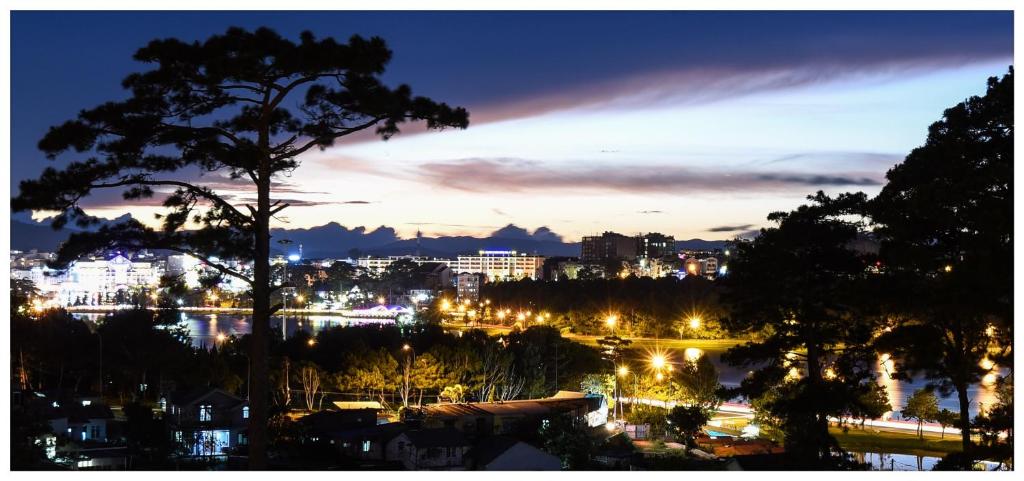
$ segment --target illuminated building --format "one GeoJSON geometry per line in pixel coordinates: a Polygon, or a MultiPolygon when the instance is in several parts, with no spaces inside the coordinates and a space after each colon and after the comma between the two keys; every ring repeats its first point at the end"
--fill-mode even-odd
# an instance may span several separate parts
{"type": "Polygon", "coordinates": [[[637,247],[637,256],[641,258],[654,259],[654,258],[671,257],[675,255],[675,238],[658,233],[649,233],[642,235],[636,237],[637,247]]]}
{"type": "Polygon", "coordinates": [[[415,256],[407,255],[405,256],[371,257],[365,257],[357,259],[356,264],[357,266],[365,269],[375,275],[380,275],[393,263],[400,260],[407,260],[419,265],[426,263],[437,263],[448,264],[452,261],[445,259],[430,258],[423,256],[415,256]]]}
{"type": "Polygon", "coordinates": [[[587,261],[598,260],[621,259],[631,260],[637,258],[637,242],[635,238],[612,232],[605,232],[599,236],[584,236],[581,243],[581,260],[587,261]]]}
{"type": "Polygon", "coordinates": [[[477,301],[479,298],[480,286],[482,283],[481,274],[475,273],[460,273],[456,275],[456,281],[457,295],[460,300],[464,300],[477,301]]]}
{"type": "Polygon", "coordinates": [[[459,274],[467,273],[482,274],[487,282],[527,279],[536,280],[541,278],[544,260],[543,256],[525,254],[514,251],[498,250],[484,250],[475,255],[460,255],[454,262],[450,263],[450,267],[454,273],[459,274]]]}

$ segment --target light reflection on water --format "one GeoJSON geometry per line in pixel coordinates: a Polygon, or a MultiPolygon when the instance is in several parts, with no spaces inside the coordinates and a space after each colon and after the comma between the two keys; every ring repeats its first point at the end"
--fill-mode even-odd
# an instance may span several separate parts
{"type": "MultiPolygon", "coordinates": [[[[229,336],[240,336],[251,332],[249,316],[242,314],[200,314],[182,312],[181,316],[195,346],[212,346],[218,335],[229,336]]],[[[314,334],[328,327],[368,323],[365,318],[351,318],[339,315],[328,315],[313,314],[300,316],[274,316],[271,320],[271,329],[284,329],[286,337],[291,337],[301,330],[314,334]]],[[[916,378],[910,382],[893,379],[894,362],[883,353],[876,362],[877,381],[886,389],[895,411],[901,410],[912,393],[926,385],[926,380],[916,378]]],[[[684,359],[695,360],[702,354],[706,354],[719,371],[721,383],[729,387],[738,386],[748,373],[748,368],[739,368],[724,364],[720,358],[727,348],[706,349],[675,343],[675,353],[671,355],[677,362],[684,359]]],[[[978,406],[990,406],[997,401],[993,384],[984,382],[980,385],[972,385],[968,390],[971,416],[978,414],[978,406]]],[[[949,409],[955,412],[959,410],[955,393],[947,397],[939,397],[939,407],[949,409]]],[[[75,313],[76,317],[95,321],[104,315],[95,313],[75,313]]],[[[1000,375],[1008,374],[1008,369],[1000,368],[1000,375]]]]}
{"type": "MultiPolygon", "coordinates": [[[[925,387],[927,381],[918,377],[909,382],[893,379],[896,364],[887,354],[881,354],[876,362],[875,371],[877,380],[886,390],[894,410],[900,411],[914,391],[925,387]]],[[[677,347],[676,359],[696,360],[701,354],[707,354],[720,373],[720,382],[728,387],[736,387],[748,375],[748,370],[737,368],[724,364],[720,358],[727,348],[704,349],[696,347],[688,347],[684,345],[677,347]]],[[[997,402],[994,383],[983,380],[982,383],[973,385],[968,388],[971,416],[977,415],[980,407],[990,406],[997,402]]],[[[955,393],[943,398],[940,393],[936,393],[939,399],[939,407],[958,412],[959,406],[955,393]]],[[[889,412],[882,418],[899,417],[898,413],[889,412]]],[[[999,375],[1007,375],[1009,370],[1002,368],[998,370],[999,375]]]]}
{"type": "Polygon", "coordinates": [[[865,453],[859,452],[854,452],[853,454],[856,460],[868,464],[872,470],[918,471],[930,471],[940,459],[939,457],[910,455],[906,454],[877,453],[871,452],[865,453]]]}
{"type": "MultiPolygon", "coordinates": [[[[242,336],[251,332],[251,316],[243,314],[202,314],[181,312],[182,324],[188,331],[192,344],[197,347],[212,346],[217,340],[218,336],[242,336]]],[[[269,326],[279,334],[283,328],[285,337],[291,337],[302,331],[314,334],[324,329],[337,326],[364,324],[376,325],[380,322],[361,318],[353,318],[340,315],[331,315],[312,314],[304,315],[272,316],[269,326]]],[[[95,321],[100,319],[106,314],[92,313],[75,313],[74,317],[95,321]]],[[[387,324],[391,321],[383,320],[387,324]]]]}

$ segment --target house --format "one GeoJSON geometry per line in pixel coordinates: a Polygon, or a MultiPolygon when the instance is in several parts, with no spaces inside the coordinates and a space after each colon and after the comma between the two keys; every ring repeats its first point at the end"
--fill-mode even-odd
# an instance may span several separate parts
{"type": "Polygon", "coordinates": [[[393,460],[401,462],[406,469],[415,470],[464,470],[464,456],[470,447],[470,443],[460,431],[450,428],[437,428],[435,429],[419,429],[405,431],[387,442],[385,449],[386,460],[393,460]]]}
{"type": "Polygon", "coordinates": [[[56,435],[75,442],[95,442],[104,443],[108,441],[108,428],[114,417],[112,410],[106,404],[88,399],[76,399],[69,401],[52,401],[46,415],[47,420],[51,428],[56,435]]]}
{"type": "Polygon", "coordinates": [[[335,445],[340,452],[350,458],[362,461],[375,462],[395,461],[394,457],[389,457],[386,448],[389,442],[409,429],[404,423],[395,423],[377,424],[319,433],[317,441],[325,440],[335,445]]]}
{"type": "Polygon", "coordinates": [[[604,396],[564,391],[560,391],[553,397],[538,399],[480,403],[449,403],[429,405],[423,408],[423,426],[428,428],[449,427],[459,430],[471,438],[482,438],[487,436],[513,434],[525,428],[532,430],[534,425],[539,426],[547,419],[554,415],[569,416],[591,427],[602,426],[607,422],[608,409],[604,396]]]}
{"type": "Polygon", "coordinates": [[[504,436],[490,436],[479,440],[476,444],[466,455],[466,463],[468,468],[476,470],[497,471],[556,471],[561,469],[561,460],[556,456],[516,439],[504,436]]]}
{"type": "Polygon", "coordinates": [[[192,456],[220,456],[248,443],[247,434],[249,415],[249,406],[247,401],[219,389],[211,388],[203,388],[190,391],[174,392],[166,401],[166,411],[164,415],[177,442],[185,444],[192,456]]]}

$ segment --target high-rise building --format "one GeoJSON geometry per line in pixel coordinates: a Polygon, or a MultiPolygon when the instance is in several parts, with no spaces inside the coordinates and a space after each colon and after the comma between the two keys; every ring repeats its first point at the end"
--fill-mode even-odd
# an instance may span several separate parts
{"type": "Polygon", "coordinates": [[[474,302],[479,300],[480,287],[483,275],[478,273],[473,273],[463,272],[456,275],[456,287],[458,299],[462,301],[468,300],[474,302]]]}
{"type": "Polygon", "coordinates": [[[581,260],[585,261],[606,260],[622,259],[627,260],[634,260],[637,256],[637,245],[636,238],[630,237],[620,234],[606,231],[600,236],[584,236],[581,243],[581,260]]]}
{"type": "Polygon", "coordinates": [[[504,250],[484,250],[475,255],[459,255],[456,260],[449,264],[453,272],[457,274],[468,273],[474,273],[483,274],[487,282],[527,279],[536,280],[542,278],[544,256],[531,255],[504,250]]]}
{"type": "Polygon", "coordinates": [[[402,260],[406,260],[422,266],[425,263],[437,263],[448,264],[451,262],[446,259],[441,259],[418,256],[405,255],[403,256],[371,257],[363,257],[356,260],[356,265],[365,269],[375,275],[380,275],[393,263],[402,260]]]}
{"type": "Polygon", "coordinates": [[[658,233],[649,233],[636,237],[637,247],[637,256],[641,258],[646,258],[650,259],[675,256],[676,253],[674,237],[665,235],[658,233]]]}

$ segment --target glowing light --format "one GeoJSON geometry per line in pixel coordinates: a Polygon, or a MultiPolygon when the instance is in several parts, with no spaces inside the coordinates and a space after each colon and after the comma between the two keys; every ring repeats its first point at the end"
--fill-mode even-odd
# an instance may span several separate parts
{"type": "Polygon", "coordinates": [[[216,336],[216,340],[219,342],[221,342],[225,341],[226,337],[223,333],[218,333],[216,336]]]}
{"type": "Polygon", "coordinates": [[[518,313],[516,319],[519,321],[524,321],[526,317],[524,313],[518,313]]]}
{"type": "Polygon", "coordinates": [[[691,347],[685,349],[684,354],[685,359],[690,362],[696,362],[703,354],[703,350],[699,348],[691,347]]]}
{"type": "Polygon", "coordinates": [[[545,319],[544,318],[542,315],[538,315],[536,318],[536,322],[539,323],[543,323],[545,319]]]}
{"type": "Polygon", "coordinates": [[[979,366],[986,370],[991,370],[995,367],[995,363],[990,359],[986,357],[987,358],[984,358],[979,362],[979,366]]]}
{"type": "Polygon", "coordinates": [[[624,377],[625,376],[629,374],[629,370],[628,367],[623,365],[619,367],[617,371],[619,375],[624,377]]]}
{"type": "Polygon", "coordinates": [[[497,314],[498,319],[503,321],[506,315],[504,311],[499,311],[497,314]]]}
{"type": "Polygon", "coordinates": [[[316,344],[316,340],[312,338],[310,338],[307,342],[308,345],[312,347],[313,346],[316,344]]]}
{"type": "Polygon", "coordinates": [[[660,372],[658,372],[655,377],[657,381],[661,381],[664,379],[664,375],[660,372]]]}
{"type": "Polygon", "coordinates": [[[296,296],[295,300],[300,303],[304,302],[305,299],[303,295],[299,295],[297,296],[296,296]]]}
{"type": "Polygon", "coordinates": [[[605,319],[605,324],[609,327],[614,327],[617,321],[617,316],[615,315],[610,315],[605,319]]]}
{"type": "Polygon", "coordinates": [[[997,382],[998,378],[997,373],[990,372],[984,376],[981,380],[981,385],[989,386],[993,385],[997,382]]]}
{"type": "Polygon", "coordinates": [[[382,296],[381,296],[377,298],[378,302],[378,303],[383,305],[384,304],[386,303],[386,299],[382,296]]]}
{"type": "Polygon", "coordinates": [[[691,317],[688,322],[690,329],[699,329],[701,325],[701,319],[697,317],[691,317]]]}
{"type": "Polygon", "coordinates": [[[654,354],[651,359],[651,365],[656,369],[662,369],[666,363],[666,359],[664,355],[660,354],[654,354]]]}
{"type": "Polygon", "coordinates": [[[292,254],[288,256],[288,260],[292,262],[295,262],[300,260],[300,256],[297,254],[292,254]]]}
{"type": "Polygon", "coordinates": [[[988,325],[985,331],[986,336],[991,337],[995,335],[996,331],[995,326],[991,325],[988,325]]]}
{"type": "Polygon", "coordinates": [[[837,378],[838,377],[836,373],[833,368],[830,367],[825,369],[824,373],[824,377],[829,380],[832,380],[837,378]]]}
{"type": "Polygon", "coordinates": [[[32,306],[33,310],[37,312],[41,312],[44,308],[43,303],[40,299],[36,299],[32,301],[32,306]]]}
{"type": "Polygon", "coordinates": [[[750,439],[758,437],[760,433],[760,430],[758,426],[753,424],[749,424],[741,429],[741,437],[746,438],[750,438],[750,439]]]}
{"type": "Polygon", "coordinates": [[[944,271],[947,273],[951,272],[953,270],[953,266],[949,264],[948,264],[944,267],[944,271]]]}
{"type": "Polygon", "coordinates": [[[463,301],[463,305],[468,306],[470,304],[470,300],[469,299],[466,299],[463,301]]]}
{"type": "Polygon", "coordinates": [[[607,422],[605,426],[607,431],[611,432],[614,431],[615,431],[616,427],[615,423],[613,422],[607,422]]]}
{"type": "Polygon", "coordinates": [[[405,344],[402,346],[402,350],[407,351],[411,349],[411,346],[409,344],[405,344]]]}
{"type": "Polygon", "coordinates": [[[786,376],[787,381],[788,380],[797,380],[801,377],[799,369],[795,367],[791,367],[788,372],[786,376]]]}
{"type": "Polygon", "coordinates": [[[441,302],[440,307],[442,311],[446,311],[450,309],[450,303],[447,299],[443,299],[441,302]]]}

